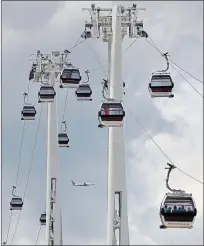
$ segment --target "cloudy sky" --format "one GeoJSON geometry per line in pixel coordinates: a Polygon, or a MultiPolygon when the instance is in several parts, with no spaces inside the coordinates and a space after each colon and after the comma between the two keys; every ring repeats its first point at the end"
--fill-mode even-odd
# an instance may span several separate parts
{"type": "MultiPolygon", "coordinates": [[[[140,126],[133,115],[137,117],[169,157],[174,161],[175,165],[198,179],[203,181],[202,119],[203,121],[202,98],[176,71],[170,69],[175,85],[173,99],[151,99],[148,90],[148,84],[152,72],[165,66],[165,59],[143,39],[139,39],[123,56],[123,76],[126,83],[126,93],[124,100],[127,106],[125,127],[126,141],[126,158],[130,244],[179,244],[188,245],[203,244],[203,186],[175,169],[171,181],[171,185],[193,193],[198,209],[198,213],[193,230],[160,230],[159,207],[165,193],[166,159],[140,126]]],[[[10,212],[9,207],[12,188],[15,182],[22,131],[22,122],[19,117],[23,102],[23,94],[27,89],[29,69],[29,54],[40,50],[45,53],[72,47],[84,29],[84,21],[89,19],[89,14],[80,10],[84,7],[89,7],[92,2],[40,2],[2,2],[2,11],[2,120],[2,241],[6,238],[10,212]]],[[[71,148],[59,150],[60,166],[60,190],[63,219],[63,236],[64,244],[106,244],[107,196],[107,129],[98,129],[97,113],[101,102],[102,79],[106,77],[107,69],[97,69],[90,74],[93,97],[93,102],[77,102],[73,91],[69,92],[65,118],[68,123],[68,131],[71,148]],[[83,189],[71,186],[70,180],[95,182],[97,186],[83,189]]],[[[146,30],[162,52],[169,52],[174,62],[203,81],[203,3],[197,1],[150,2],[142,1],[138,3],[140,7],[146,7],[147,11],[140,14],[146,30]]],[[[35,244],[39,226],[39,216],[45,210],[46,171],[47,109],[45,105],[42,110],[42,115],[33,162],[23,209],[14,239],[12,244],[35,244]]],[[[23,196],[31,161],[41,106],[37,104],[37,94],[40,84],[31,84],[30,89],[30,102],[36,104],[37,114],[36,121],[26,123],[21,159],[19,179],[17,190],[18,195],[23,196]]],[[[90,42],[86,40],[72,52],[72,61],[81,71],[84,79],[84,71],[101,67],[93,51],[93,47],[103,65],[107,64],[107,44],[93,38],[90,42]]],[[[58,101],[58,121],[60,126],[65,102],[66,91],[57,89],[58,101]]],[[[12,218],[8,244],[12,239],[17,220],[18,212],[15,212],[12,218]]],[[[199,92],[203,91],[202,84],[184,74],[187,79],[199,92]]],[[[45,229],[42,227],[38,242],[45,245],[45,229]]],[[[125,37],[123,44],[124,51],[133,41],[125,37]]],[[[97,6],[111,6],[111,2],[97,2],[97,6]]]]}

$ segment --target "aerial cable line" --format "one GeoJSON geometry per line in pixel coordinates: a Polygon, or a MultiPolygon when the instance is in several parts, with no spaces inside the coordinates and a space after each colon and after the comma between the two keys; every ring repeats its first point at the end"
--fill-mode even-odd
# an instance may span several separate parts
{"type": "Polygon", "coordinates": [[[40,225],[37,235],[37,236],[36,240],[35,245],[37,245],[39,237],[41,230],[42,226],[40,225]]]}
{"type": "Polygon", "coordinates": [[[124,53],[128,51],[127,50],[139,39],[135,39],[125,50],[124,53]]]}
{"type": "Polygon", "coordinates": [[[196,78],[196,77],[189,73],[178,65],[171,60],[170,59],[168,60],[172,63],[184,72],[199,82],[203,84],[203,81],[200,80],[196,78]]]}
{"type": "MultiPolygon", "coordinates": [[[[183,75],[182,77],[181,73],[177,70],[176,69],[170,62],[170,64],[175,71],[177,71],[177,73],[179,73],[182,78],[196,91],[199,95],[203,97],[203,95],[189,82],[183,75]]],[[[146,39],[145,40],[154,48],[163,56],[164,54],[159,50],[157,46],[155,46],[146,39]]],[[[171,62],[170,58],[169,61],[171,62]]]]}
{"type": "Polygon", "coordinates": [[[6,245],[8,240],[10,229],[12,217],[12,211],[11,209],[9,219],[9,223],[7,233],[6,240],[2,243],[5,245],[6,245]]]}
{"type": "Polygon", "coordinates": [[[190,83],[178,70],[171,64],[170,64],[175,71],[177,71],[178,74],[191,86],[203,99],[203,95],[190,83]]]}
{"type": "MultiPolygon", "coordinates": [[[[17,168],[17,173],[16,178],[15,187],[17,187],[17,185],[19,174],[20,165],[22,152],[22,147],[24,135],[25,129],[25,120],[23,123],[23,127],[21,141],[20,147],[19,160],[17,168]]],[[[24,200],[28,184],[30,175],[31,169],[32,164],[35,150],[37,138],[40,122],[41,118],[42,108],[43,105],[41,105],[41,109],[39,122],[36,135],[35,143],[31,160],[31,164],[30,165],[28,177],[25,190],[24,193],[23,200],[24,200]]],[[[22,210],[21,210],[19,214],[17,222],[14,233],[13,237],[11,241],[11,245],[13,241],[16,233],[22,210]]],[[[73,47],[69,48],[72,50],[83,42],[86,40],[84,39],[78,43],[78,42],[81,37],[81,35],[77,40],[73,47]]],[[[11,212],[8,229],[6,242],[4,243],[7,243],[8,236],[9,234],[11,221],[12,215],[12,210],[11,212]]],[[[27,93],[24,93],[24,97],[25,96],[27,96],[27,100],[28,98],[30,87],[30,80],[29,80],[27,89],[27,93]]],[[[24,98],[24,105],[25,103],[25,97],[24,98]]]]}
{"type": "MultiPolygon", "coordinates": [[[[108,78],[108,76],[104,69],[105,66],[109,66],[107,65],[103,66],[97,54],[97,53],[93,47],[89,39],[89,43],[93,52],[94,52],[95,56],[96,57],[98,62],[100,66],[100,70],[101,68],[106,78],[108,78]]],[[[109,80],[108,83],[114,88],[113,84],[112,86],[109,80]]],[[[104,97],[104,87],[102,93],[103,95],[104,97]]],[[[91,73],[93,70],[90,70],[91,73]]],[[[97,70],[99,69],[94,69],[97,70]]]]}
{"type": "MultiPolygon", "coordinates": [[[[30,177],[31,170],[34,158],[35,151],[36,147],[38,134],[40,125],[42,112],[43,104],[41,104],[41,110],[40,112],[38,124],[36,133],[35,138],[33,150],[31,158],[31,160],[29,168],[27,180],[23,196],[23,201],[24,201],[28,185],[30,177]]],[[[22,210],[20,210],[17,221],[13,236],[10,244],[12,245],[14,239],[16,234],[17,230],[21,215],[22,210]]]]}
{"type": "Polygon", "coordinates": [[[66,109],[68,96],[68,87],[67,89],[65,99],[64,107],[62,117],[61,127],[61,131],[62,131],[63,123],[65,116],[66,109]]]}
{"type": "MultiPolygon", "coordinates": [[[[13,189],[15,186],[15,190],[17,188],[19,177],[20,166],[21,162],[22,152],[23,142],[24,138],[25,128],[26,123],[24,120],[22,128],[22,132],[20,144],[19,156],[18,160],[16,176],[15,185],[14,184],[13,189]]],[[[11,210],[9,222],[7,234],[6,241],[3,243],[7,244],[9,234],[10,230],[10,228],[12,217],[12,210],[11,210]]],[[[27,104],[26,99],[28,100],[29,91],[30,85],[30,81],[28,81],[27,93],[22,94],[24,95],[24,105],[27,104]]],[[[12,194],[14,197],[13,191],[12,194]]]]}
{"type": "Polygon", "coordinates": [[[22,154],[22,149],[24,137],[25,130],[25,126],[26,122],[24,120],[22,130],[22,135],[20,145],[19,157],[18,160],[17,171],[15,183],[15,187],[17,187],[18,183],[19,175],[21,160],[22,154]]]}
{"type": "Polygon", "coordinates": [[[81,34],[73,46],[74,46],[68,49],[68,51],[72,52],[74,48],[75,48],[80,45],[81,43],[83,43],[86,39],[84,38],[82,41],[79,42],[80,39],[81,38],[81,34]],[[78,42],[79,42],[79,43],[78,42]],[[70,50],[71,50],[71,51],[70,50]]]}
{"type": "MultiPolygon", "coordinates": [[[[194,76],[194,75],[191,74],[182,68],[170,59],[169,60],[169,61],[179,68],[184,72],[199,82],[203,84],[203,81],[202,81],[194,76]]],[[[150,36],[148,36],[154,46],[153,47],[158,50],[158,52],[162,54],[158,47],[155,43],[150,36]]],[[[146,39],[146,40],[148,42],[149,42],[150,45],[151,43],[146,39]]]]}
{"type": "Polygon", "coordinates": [[[203,182],[197,179],[191,175],[187,173],[181,169],[179,168],[175,165],[174,164],[174,163],[167,155],[157,143],[150,134],[145,128],[139,120],[135,115],[127,106],[124,101],[125,108],[126,107],[133,117],[138,123],[145,132],[158,148],[162,153],[173,165],[174,166],[181,172],[191,178],[198,182],[198,183],[203,184],[203,182]]]}
{"type": "MultiPolygon", "coordinates": [[[[185,174],[189,177],[193,179],[199,183],[202,184],[204,183],[199,180],[188,174],[179,168],[176,167],[173,162],[161,148],[153,138],[148,132],[145,128],[141,123],[139,120],[134,114],[127,106],[125,103],[124,101],[124,103],[125,107],[130,111],[131,115],[135,118],[138,123],[143,129],[149,137],[159,149],[163,154],[177,169],[185,174]]],[[[96,55],[97,59],[99,62],[100,65],[101,63],[98,57],[96,52],[94,50],[94,52],[96,55]]],[[[166,54],[163,54],[159,51],[163,56],[167,56],[167,52],[166,54]]],[[[113,87],[112,84],[111,86],[113,87]]],[[[102,65],[101,66],[102,68],[102,65]]]]}
{"type": "MultiPolygon", "coordinates": [[[[107,76],[107,74],[104,69],[105,66],[103,66],[94,48],[93,47],[93,46],[90,40],[88,39],[90,46],[95,55],[96,58],[100,66],[100,70],[101,68],[103,72],[105,76],[106,78],[107,76]]],[[[93,71],[92,69],[90,72],[93,71]]],[[[108,66],[107,64],[106,66],[108,66]]]]}
{"type": "MultiPolygon", "coordinates": [[[[100,64],[102,63],[100,62],[99,61],[100,67],[90,70],[90,72],[96,71],[100,69],[104,69],[103,68],[108,66],[108,64],[104,65],[100,64]]],[[[128,51],[126,50],[130,50],[128,49],[139,39],[136,39],[125,49],[124,54],[128,51]]],[[[93,48],[92,47],[92,49],[93,49],[93,48]]],[[[95,52],[94,51],[94,53],[95,53],[95,52]]]]}
{"type": "MultiPolygon", "coordinates": [[[[71,50],[70,52],[72,52],[75,47],[76,47],[86,40],[85,37],[80,43],[79,41],[81,37],[81,34],[75,43],[72,48],[68,49],[68,51],[71,50]]],[[[65,102],[62,118],[62,122],[64,121],[65,112],[67,104],[68,94],[68,88],[66,92],[65,102]]],[[[62,131],[63,123],[61,123],[61,129],[62,131]]]]}

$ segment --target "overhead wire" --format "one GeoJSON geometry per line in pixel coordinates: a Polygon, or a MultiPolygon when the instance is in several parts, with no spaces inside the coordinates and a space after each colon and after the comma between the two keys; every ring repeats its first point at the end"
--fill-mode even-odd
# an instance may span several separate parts
{"type": "MultiPolygon", "coordinates": [[[[104,74],[106,78],[107,76],[107,74],[104,69],[105,66],[109,66],[107,65],[103,66],[94,48],[93,47],[93,46],[90,40],[88,39],[90,46],[92,50],[93,51],[96,58],[100,66],[100,70],[101,68],[104,74]]],[[[91,72],[94,70],[90,70],[91,72]]],[[[99,69],[94,69],[97,70],[99,69]]]]}
{"type": "Polygon", "coordinates": [[[81,44],[82,43],[86,40],[85,38],[83,40],[79,42],[80,39],[81,38],[81,34],[75,43],[71,48],[68,49],[69,51],[72,52],[74,48],[75,48],[81,44]],[[79,42],[79,43],[78,42],[79,42]],[[71,51],[70,51],[71,50],[71,51]]]}
{"type": "Polygon", "coordinates": [[[67,88],[65,99],[64,107],[62,117],[61,126],[61,130],[62,132],[63,123],[65,116],[66,109],[68,96],[68,90],[67,88]]]}
{"type": "MultiPolygon", "coordinates": [[[[34,145],[32,153],[31,160],[28,173],[27,179],[24,192],[23,197],[22,201],[23,200],[24,201],[26,193],[27,190],[30,177],[32,165],[33,163],[34,157],[37,141],[38,134],[41,121],[42,112],[43,106],[43,104],[41,104],[41,110],[40,112],[38,124],[35,136],[34,145]]],[[[18,226],[20,219],[22,211],[23,210],[20,210],[17,221],[16,226],[14,230],[14,233],[10,244],[12,245],[14,239],[17,231],[18,226]]]]}
{"type": "Polygon", "coordinates": [[[9,222],[7,232],[6,239],[4,243],[5,244],[7,244],[8,239],[10,230],[11,223],[12,217],[12,210],[10,211],[9,222]]]}
{"type": "Polygon", "coordinates": [[[170,64],[175,71],[177,71],[178,74],[179,72],[179,75],[192,87],[203,99],[203,95],[190,83],[178,70],[171,64],[170,64]]]}
{"type": "MultiPolygon", "coordinates": [[[[202,97],[204,96],[189,82],[176,68],[170,63],[169,63],[172,68],[176,71],[177,71],[177,72],[190,86],[202,97]]],[[[144,39],[154,48],[162,55],[163,55],[163,54],[156,45],[150,37],[149,37],[152,42],[152,44],[148,39],[144,39]]],[[[168,60],[171,62],[172,62],[170,59],[168,60]]]]}
{"type": "MultiPolygon", "coordinates": [[[[19,177],[20,166],[22,153],[23,139],[24,139],[25,127],[26,122],[25,121],[23,122],[22,135],[20,145],[19,157],[18,159],[17,172],[16,176],[15,187],[17,188],[18,181],[19,177]]],[[[28,177],[25,188],[23,199],[24,200],[26,194],[27,188],[29,181],[31,170],[32,165],[35,151],[36,143],[40,124],[42,109],[43,104],[42,106],[41,104],[41,108],[39,121],[36,134],[35,142],[33,151],[31,159],[31,163],[29,168],[28,177]]],[[[80,43],[79,41],[81,37],[81,34],[73,46],[69,50],[73,51],[74,47],[75,48],[85,41],[87,39],[83,39],[80,43]]],[[[21,210],[18,217],[16,226],[14,232],[13,237],[11,241],[11,245],[14,239],[18,226],[22,210],[21,210]]],[[[7,243],[8,238],[10,230],[10,228],[12,217],[12,211],[11,211],[8,228],[6,239],[5,243],[6,242],[7,243]]],[[[27,93],[27,98],[28,98],[30,87],[30,81],[28,82],[27,93]]],[[[67,94],[66,96],[66,100],[65,103],[67,100],[67,94]]],[[[64,111],[65,113],[65,110],[66,106],[64,109],[64,111]]],[[[64,117],[64,113],[63,114],[63,119],[64,117]]],[[[67,93],[68,95],[68,91],[67,89],[67,93]]]]}
{"type": "Polygon", "coordinates": [[[22,133],[20,145],[19,157],[18,159],[17,170],[15,183],[15,187],[17,188],[19,176],[20,167],[22,154],[22,149],[24,137],[25,130],[25,126],[26,122],[24,120],[22,128],[22,133]]]}
{"type": "Polygon", "coordinates": [[[188,72],[175,63],[170,59],[168,60],[172,63],[184,72],[196,80],[202,84],[203,84],[203,80],[202,82],[201,80],[197,78],[193,75],[188,72]]]}
{"type": "MultiPolygon", "coordinates": [[[[124,103],[125,107],[128,109],[131,114],[136,120],[138,123],[146,133],[153,142],[159,149],[166,158],[180,171],[187,175],[189,177],[190,177],[196,181],[201,184],[203,184],[203,182],[197,179],[191,175],[182,170],[183,169],[177,168],[177,167],[174,163],[169,157],[162,149],[153,138],[141,123],[139,120],[127,106],[125,102],[124,103]]],[[[102,67],[99,57],[98,58],[96,51],[95,53],[95,49],[94,52],[96,55],[97,59],[99,62],[99,63],[101,66],[102,67]]]]}
{"type": "Polygon", "coordinates": [[[35,245],[37,245],[39,237],[41,230],[42,226],[40,225],[37,235],[35,243],[35,245]]]}
{"type": "MultiPolygon", "coordinates": [[[[90,72],[98,71],[96,70],[102,69],[102,67],[107,67],[108,65],[109,64],[103,65],[102,65],[100,61],[100,67],[90,70],[90,72]]],[[[124,54],[128,51],[126,50],[130,50],[128,49],[139,39],[136,39],[125,49],[124,54]]],[[[94,53],[95,53],[95,52],[94,51],[94,53]]]]}
{"type": "MultiPolygon", "coordinates": [[[[60,126],[62,132],[63,123],[66,109],[68,96],[68,89],[67,89],[65,98],[65,102],[62,116],[61,128],[60,126]]],[[[73,46],[74,47],[72,47],[69,49],[67,49],[72,51],[70,52],[72,52],[74,48],[75,48],[85,41],[86,39],[85,38],[80,42],[78,44],[79,39],[80,41],[81,36],[81,34],[79,37],[73,46]]]]}
{"type": "Polygon", "coordinates": [[[158,148],[165,157],[175,166],[178,170],[186,175],[191,178],[198,182],[198,183],[203,184],[203,182],[201,181],[189,174],[184,171],[176,166],[172,160],[162,149],[159,145],[150,134],[142,124],[138,118],[136,116],[129,108],[124,101],[125,108],[126,107],[133,117],[145,132],[148,136],[158,148]]]}
{"type": "MultiPolygon", "coordinates": [[[[16,189],[17,189],[19,177],[20,166],[21,162],[22,152],[23,142],[24,138],[25,128],[26,123],[27,122],[23,121],[22,132],[21,134],[20,147],[18,161],[16,174],[16,178],[14,187],[16,187],[16,189]]],[[[11,211],[9,221],[8,229],[5,243],[7,244],[8,236],[9,236],[10,228],[12,217],[13,213],[12,215],[12,209],[11,211]]],[[[28,81],[27,92],[27,97],[28,99],[30,85],[30,81],[28,81]]]]}
{"type": "Polygon", "coordinates": [[[133,46],[132,45],[139,39],[136,39],[125,49],[124,53],[126,53],[129,48],[133,46]]]}
{"type": "MultiPolygon", "coordinates": [[[[193,75],[185,70],[170,59],[168,59],[168,60],[184,72],[199,82],[203,84],[203,80],[202,82],[201,80],[197,78],[193,75]]],[[[148,42],[152,45],[153,44],[155,46],[153,46],[156,50],[157,48],[157,51],[161,54],[162,54],[158,47],[150,36],[148,36],[152,43],[152,44],[148,41],[148,39],[145,40],[148,42]]]]}

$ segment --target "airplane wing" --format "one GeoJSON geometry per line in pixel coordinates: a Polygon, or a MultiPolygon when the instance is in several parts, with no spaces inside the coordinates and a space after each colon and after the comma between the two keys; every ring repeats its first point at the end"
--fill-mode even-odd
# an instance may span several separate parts
{"type": "Polygon", "coordinates": [[[91,183],[86,183],[86,186],[96,185],[95,184],[91,183]]]}

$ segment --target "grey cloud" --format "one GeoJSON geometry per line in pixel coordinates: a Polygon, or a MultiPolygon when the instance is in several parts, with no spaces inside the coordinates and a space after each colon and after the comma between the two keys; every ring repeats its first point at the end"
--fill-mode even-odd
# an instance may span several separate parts
{"type": "MultiPolygon", "coordinates": [[[[97,113],[101,102],[101,81],[105,76],[102,71],[91,72],[91,83],[93,90],[93,103],[80,103],[75,101],[74,90],[69,93],[65,120],[68,122],[68,132],[70,139],[70,148],[65,150],[59,150],[60,170],[61,201],[63,217],[64,243],[74,244],[81,243],[89,243],[93,240],[103,241],[106,237],[107,175],[107,129],[98,129],[97,113]],[[85,180],[96,183],[96,187],[82,189],[71,186],[70,179],[81,182],[85,180]]],[[[11,188],[15,179],[15,173],[20,142],[21,130],[20,112],[23,100],[22,95],[26,89],[29,70],[28,61],[29,54],[39,49],[43,52],[71,47],[84,28],[84,20],[89,18],[88,13],[81,15],[79,20],[74,15],[69,22],[62,22],[60,28],[53,31],[52,26],[49,21],[63,6],[64,2],[25,2],[19,3],[3,2],[3,36],[5,30],[15,29],[18,34],[23,31],[23,38],[9,44],[3,42],[2,87],[2,138],[3,204],[3,236],[6,233],[9,213],[8,208],[11,192],[11,188]],[[11,106],[11,97],[13,102],[11,106]]],[[[127,85],[125,100],[128,105],[149,131],[154,135],[160,132],[167,132],[180,137],[182,133],[176,124],[180,123],[185,124],[185,119],[181,118],[179,122],[170,122],[163,118],[160,111],[156,108],[150,97],[147,89],[149,77],[153,68],[163,66],[163,59],[144,39],[136,42],[124,56],[124,79],[127,85]],[[142,93],[135,96],[136,92],[142,93]]],[[[139,6],[147,8],[145,24],[149,30],[158,23],[170,18],[173,11],[178,21],[177,37],[171,48],[174,55],[177,59],[193,44],[192,53],[196,51],[196,44],[200,42],[198,32],[201,28],[196,25],[200,17],[200,5],[187,2],[138,2],[139,6]],[[190,37],[183,33],[190,28],[194,37],[183,43],[183,39],[190,37]],[[192,21],[188,21],[188,17],[192,12],[194,17],[192,21]],[[186,20],[189,25],[184,25],[186,20]]],[[[16,239],[21,237],[23,229],[32,222],[31,228],[26,228],[26,234],[34,243],[35,237],[33,231],[37,232],[40,213],[44,211],[45,201],[46,177],[46,143],[47,139],[46,108],[44,113],[28,188],[26,204],[19,227],[16,239]]],[[[195,229],[189,234],[185,231],[181,240],[179,233],[166,232],[162,235],[158,228],[158,208],[150,208],[135,219],[135,223],[138,227],[141,234],[141,243],[146,244],[143,237],[147,234],[153,240],[159,244],[170,243],[188,243],[197,238],[197,243],[201,243],[202,226],[200,221],[196,222],[195,229]],[[148,232],[145,221],[150,221],[148,232]]],[[[152,192],[144,181],[147,177],[133,173],[130,164],[131,151],[128,144],[132,138],[140,138],[143,132],[127,111],[126,124],[126,154],[128,191],[133,193],[135,197],[139,197],[141,205],[146,206],[153,198],[152,192]],[[140,185],[144,183],[143,192],[140,185]]],[[[20,175],[19,194],[23,192],[29,166],[37,124],[37,121],[27,124],[20,175]]],[[[83,71],[100,67],[94,54],[86,40],[83,44],[77,47],[72,56],[74,64],[81,69],[83,77],[83,71]]],[[[107,46],[98,41],[91,41],[100,59],[104,65],[107,59],[107,46]]],[[[59,102],[59,125],[63,110],[65,95],[61,90],[57,89],[59,102]]],[[[31,85],[31,101],[37,103],[37,93],[40,85],[31,85]]],[[[161,168],[152,160],[150,164],[159,169],[161,168]]],[[[126,47],[130,41],[125,40],[123,46],[126,47]]],[[[157,37],[157,33],[152,33],[151,38],[157,37]]],[[[181,94],[181,89],[178,85],[176,90],[181,94]]],[[[40,106],[36,105],[39,117],[40,106]]],[[[144,157],[139,154],[138,162],[144,157]]],[[[44,231],[40,236],[44,240],[44,231]]],[[[182,64],[189,63],[182,59],[182,64]]]]}
{"type": "Polygon", "coordinates": [[[45,1],[40,2],[36,1],[37,2],[31,1],[26,1],[8,2],[4,1],[2,4],[2,15],[3,25],[6,27],[17,30],[25,30],[29,32],[38,31],[38,30],[43,28],[44,25],[47,25],[47,23],[56,12],[57,11],[61,8],[63,8],[64,2],[53,1],[49,2],[49,7],[47,2],[45,1]]]}
{"type": "Polygon", "coordinates": [[[138,221],[138,225],[140,225],[138,228],[143,235],[146,235],[148,230],[148,235],[154,242],[154,240],[160,245],[176,245],[180,244],[185,245],[202,245],[203,243],[202,228],[202,218],[198,218],[196,222],[195,223],[195,228],[191,230],[189,230],[187,234],[185,230],[178,230],[180,231],[173,229],[167,230],[163,230],[159,229],[160,221],[158,208],[152,207],[150,206],[149,208],[142,213],[136,216],[136,220],[138,221]],[[173,238],[172,236],[173,233],[173,238]]]}

